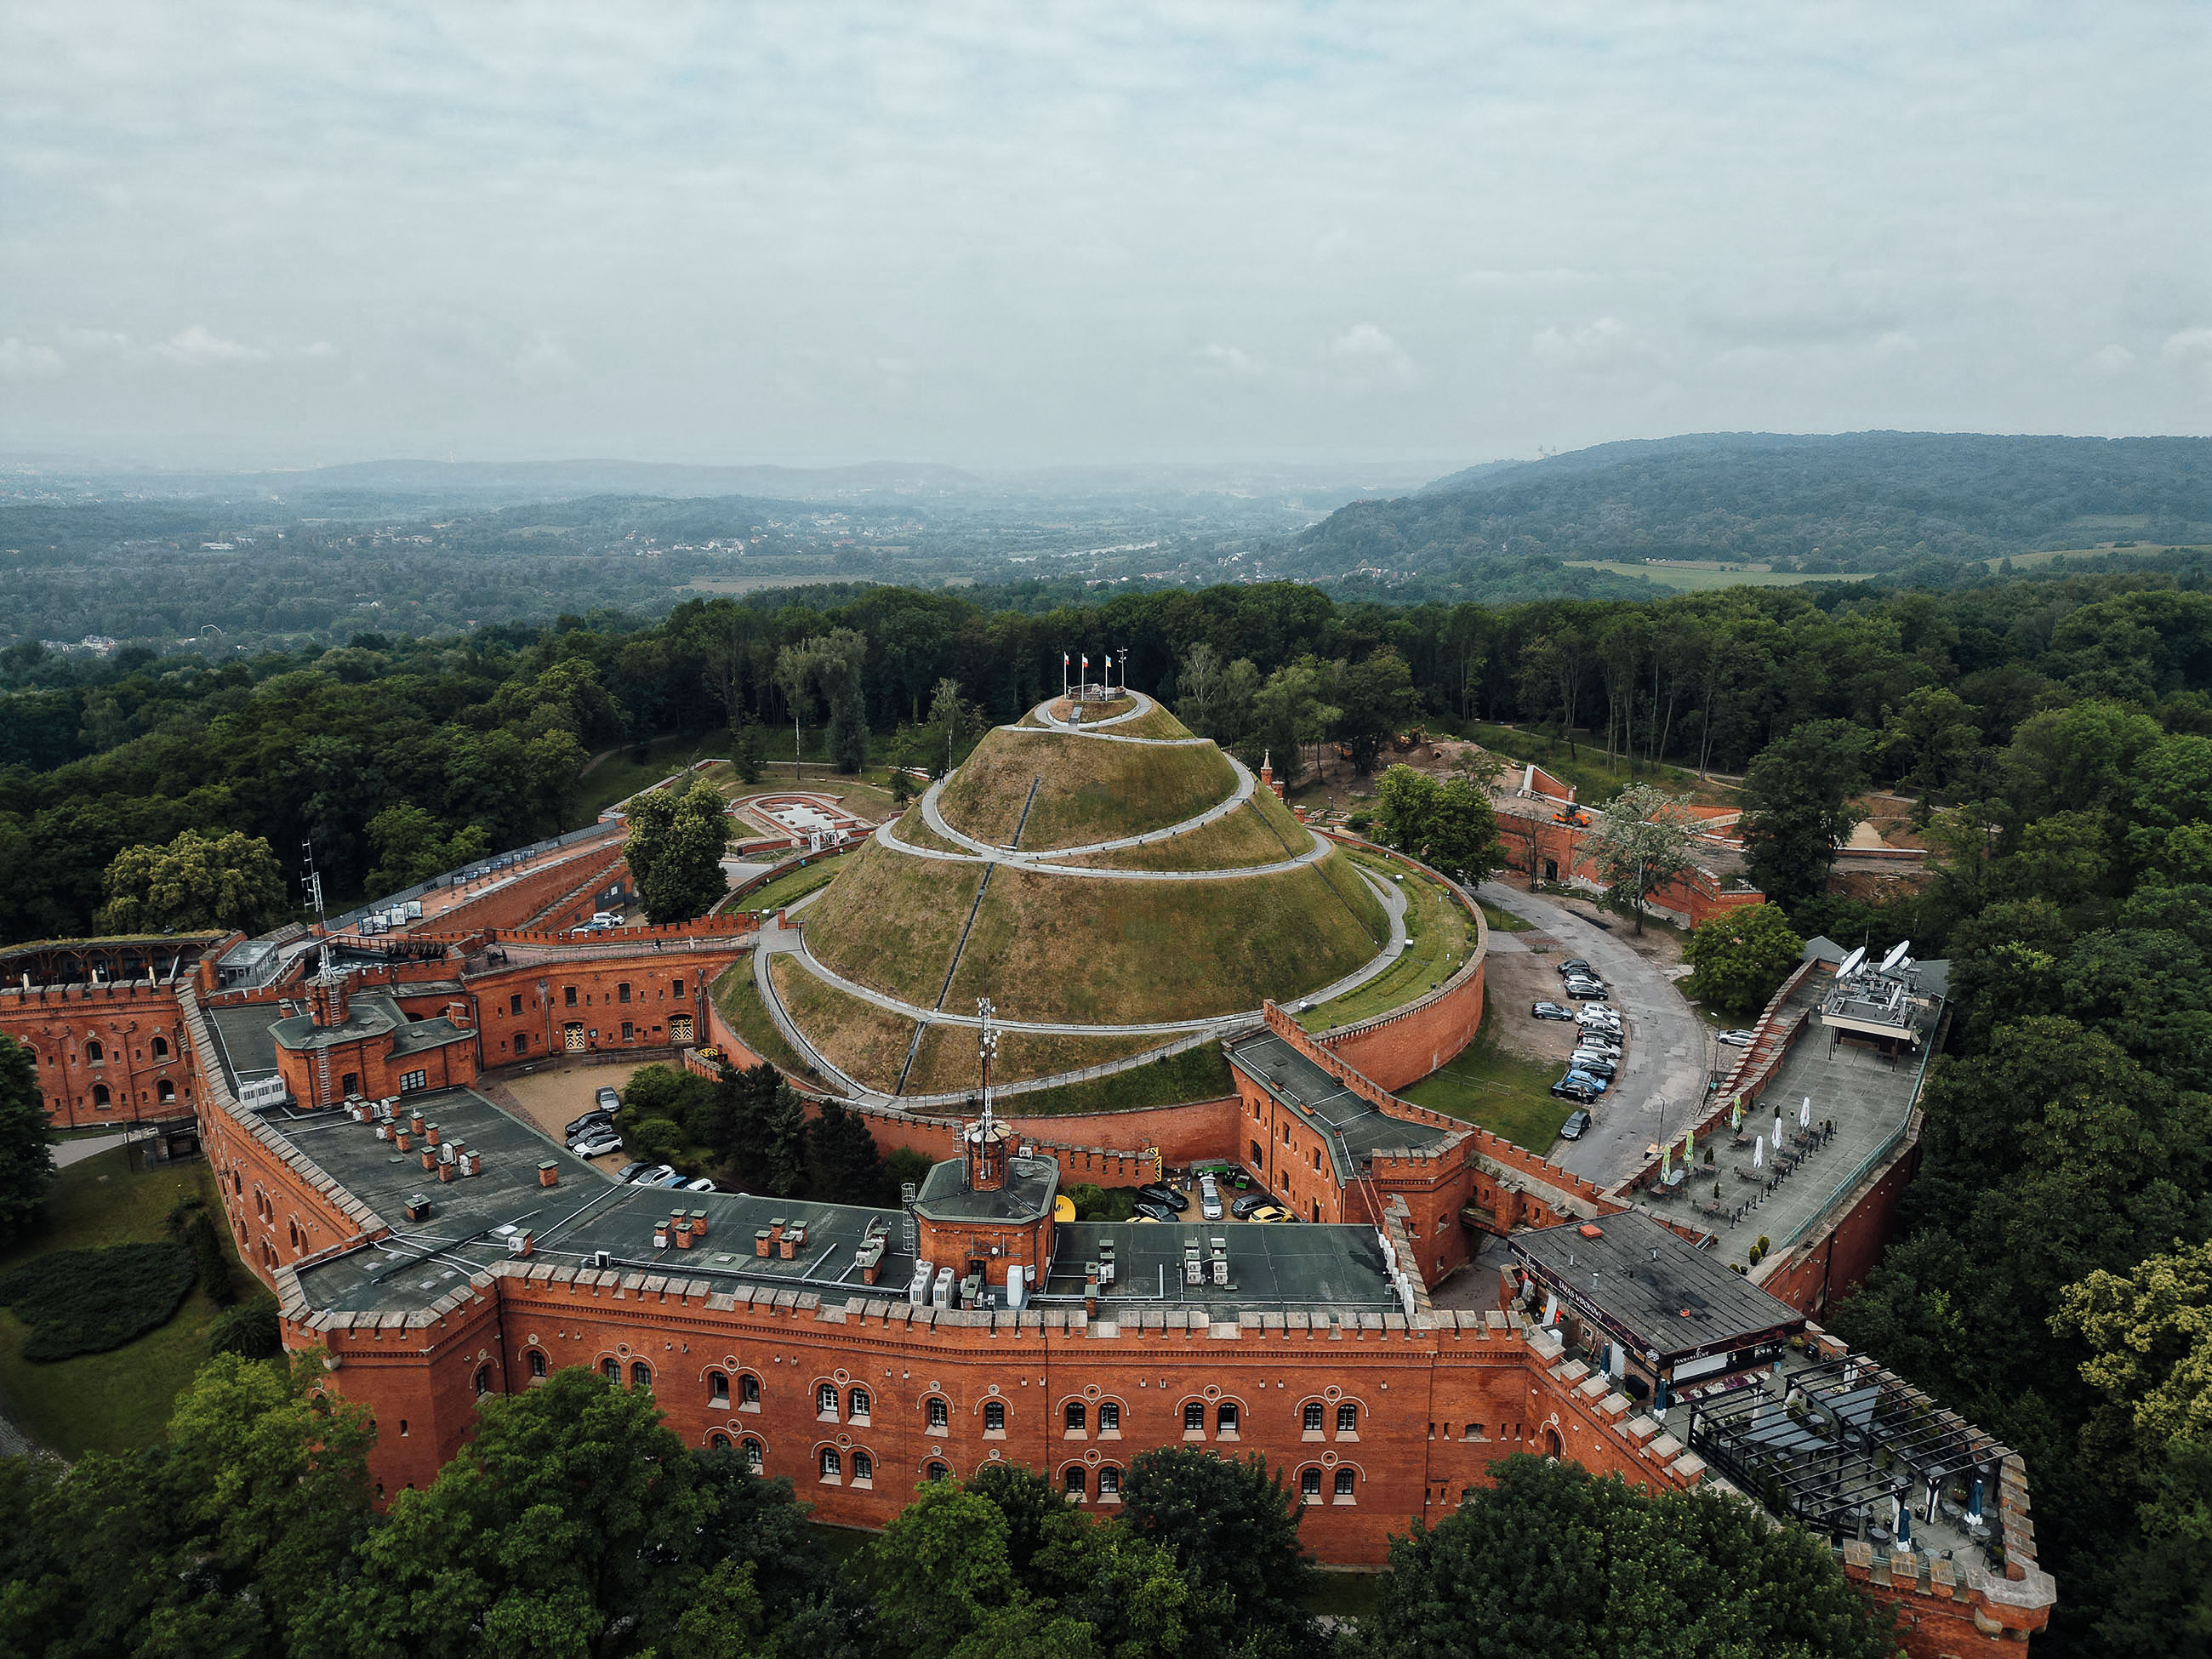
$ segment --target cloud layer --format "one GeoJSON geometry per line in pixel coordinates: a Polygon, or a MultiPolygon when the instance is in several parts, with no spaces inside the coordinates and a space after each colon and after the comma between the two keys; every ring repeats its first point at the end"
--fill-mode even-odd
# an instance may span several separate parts
{"type": "Polygon", "coordinates": [[[1369,455],[1462,459],[1693,428],[1897,427],[2096,432],[2212,430],[2212,12],[2159,4],[2026,13],[1995,3],[1752,11],[1723,6],[1152,5],[289,7],[268,1],[16,3],[0,21],[0,444],[284,459],[407,453],[826,460],[890,455],[959,462],[1369,455]]]}

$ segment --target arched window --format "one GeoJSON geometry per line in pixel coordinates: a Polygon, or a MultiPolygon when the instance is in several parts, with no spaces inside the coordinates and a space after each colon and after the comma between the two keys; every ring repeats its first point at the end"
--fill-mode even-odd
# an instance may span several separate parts
{"type": "Polygon", "coordinates": [[[708,1372],[709,1403],[712,1407],[726,1407],[729,1402],[729,1380],[725,1373],[717,1370],[708,1372]]]}
{"type": "Polygon", "coordinates": [[[1339,1404],[1336,1419],[1336,1433],[1340,1436],[1356,1434],[1358,1425],[1358,1407],[1350,1401],[1339,1404]]]}
{"type": "Polygon", "coordinates": [[[474,1377],[474,1392],[479,1397],[486,1395],[492,1391],[492,1372],[489,1364],[478,1368],[474,1377]]]}
{"type": "Polygon", "coordinates": [[[855,1388],[850,1391],[848,1401],[848,1414],[854,1422],[866,1422],[870,1416],[871,1401],[868,1392],[863,1389],[855,1388]]]}
{"type": "Polygon", "coordinates": [[[817,1417],[822,1419],[834,1421],[838,1419],[840,1399],[838,1389],[833,1383],[823,1383],[817,1388],[817,1417]]]}
{"type": "Polygon", "coordinates": [[[1100,1435],[1118,1434],[1120,1428],[1120,1405],[1113,1401],[1101,1401],[1097,1409],[1097,1428],[1100,1435]]]}
{"type": "Polygon", "coordinates": [[[96,1040],[89,1040],[84,1044],[83,1054],[85,1060],[89,1064],[97,1065],[104,1064],[104,1050],[101,1043],[96,1040]]]}
{"type": "Polygon", "coordinates": [[[762,1399],[761,1385],[758,1378],[750,1374],[740,1376],[739,1389],[740,1406],[758,1407],[762,1399]]]}
{"type": "Polygon", "coordinates": [[[1205,1427],[1205,1407],[1202,1401],[1193,1401],[1186,1403],[1184,1409],[1184,1430],[1187,1434],[1203,1434],[1205,1427]]]}
{"type": "Polygon", "coordinates": [[[1234,1402],[1224,1401],[1218,1405],[1217,1414],[1217,1431],[1223,1435],[1233,1435],[1237,1433],[1240,1416],[1238,1406],[1234,1402]]]}
{"type": "Polygon", "coordinates": [[[643,1361],[633,1362],[631,1368],[631,1385],[635,1389],[650,1390],[653,1385],[653,1375],[650,1366],[643,1361]]]}
{"type": "Polygon", "coordinates": [[[157,1095],[160,1101],[166,1103],[174,1103],[176,1097],[176,1090],[173,1083],[167,1079],[159,1080],[157,1086],[157,1095]]]}
{"type": "Polygon", "coordinates": [[[110,1106],[112,1103],[111,1091],[106,1084],[94,1084],[92,1092],[94,1107],[104,1108],[110,1106]]]}
{"type": "Polygon", "coordinates": [[[761,1442],[748,1437],[742,1443],[741,1449],[748,1467],[752,1473],[758,1474],[763,1471],[764,1462],[763,1449],[761,1442]]]}
{"type": "Polygon", "coordinates": [[[1322,1490],[1322,1474],[1318,1468],[1308,1468],[1300,1473],[1300,1491],[1302,1498],[1308,1502],[1318,1502],[1322,1490]]]}
{"type": "Polygon", "coordinates": [[[1340,1468],[1335,1472],[1334,1483],[1334,1496],[1340,1499],[1349,1499],[1354,1496],[1356,1476],[1351,1468],[1340,1468]]]}
{"type": "Polygon", "coordinates": [[[872,1459],[866,1450],[855,1450],[852,1455],[852,1478],[856,1484],[872,1481],[872,1459]]]}
{"type": "Polygon", "coordinates": [[[1083,1401],[1069,1401],[1065,1407],[1065,1431],[1071,1434],[1082,1434],[1087,1430],[1087,1410],[1083,1401]]]}
{"type": "Polygon", "coordinates": [[[842,1473],[842,1462],[839,1451],[834,1448],[823,1448],[819,1455],[820,1477],[826,1481],[833,1481],[840,1479],[842,1473]]]}
{"type": "Polygon", "coordinates": [[[1308,1401],[1303,1407],[1303,1431],[1310,1434],[1321,1434],[1324,1428],[1324,1406],[1320,1401],[1308,1401]]]}
{"type": "Polygon", "coordinates": [[[988,1433],[1003,1433],[1006,1428],[1006,1414],[1005,1404],[996,1400],[985,1402],[983,1413],[984,1431],[988,1433]]]}
{"type": "Polygon", "coordinates": [[[156,1060],[165,1060],[169,1055],[169,1047],[166,1038],[157,1036],[152,1039],[150,1048],[152,1057],[156,1060]]]}
{"type": "Polygon", "coordinates": [[[1086,1472],[1081,1465],[1073,1465],[1066,1469],[1063,1474],[1063,1490],[1067,1497],[1078,1502],[1084,1501],[1087,1494],[1086,1472]]]}
{"type": "Polygon", "coordinates": [[[621,1365],[619,1360],[611,1357],[601,1361],[601,1368],[603,1374],[610,1382],[618,1384],[621,1380],[621,1365]]]}
{"type": "Polygon", "coordinates": [[[946,1465],[941,1462],[933,1461],[926,1465],[924,1473],[926,1480],[932,1482],[941,1481],[948,1477],[950,1472],[946,1465]]]}
{"type": "Polygon", "coordinates": [[[1100,1498],[1119,1498],[1121,1484],[1121,1471],[1116,1466],[1103,1466],[1098,1471],[1097,1489],[1100,1498]]]}
{"type": "Polygon", "coordinates": [[[548,1375],[548,1362],[544,1350],[533,1347],[528,1351],[528,1367],[530,1376],[541,1379],[548,1375]]]}
{"type": "Polygon", "coordinates": [[[710,1448],[719,1450],[727,1450],[731,1443],[727,1435],[717,1431],[710,1437],[710,1448]]]}
{"type": "Polygon", "coordinates": [[[949,1406],[943,1399],[933,1398],[927,1401],[927,1423],[929,1429],[934,1431],[944,1431],[949,1429],[949,1406]]]}

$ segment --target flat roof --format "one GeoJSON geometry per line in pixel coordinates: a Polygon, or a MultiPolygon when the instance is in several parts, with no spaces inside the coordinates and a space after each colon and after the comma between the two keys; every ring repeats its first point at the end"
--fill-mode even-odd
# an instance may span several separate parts
{"type": "Polygon", "coordinates": [[[367,991],[349,997],[346,1018],[334,1026],[317,1026],[311,1014],[303,1012],[276,1020],[270,1028],[274,1044],[293,1050],[309,1050],[391,1034],[395,1057],[446,1045],[474,1036],[442,1016],[411,1021],[390,994],[367,991]]]}
{"type": "Polygon", "coordinates": [[[999,1188],[980,1191],[969,1187],[964,1158],[956,1158],[938,1163],[932,1167],[916,1194],[916,1210],[933,1221],[1035,1221],[1050,1210],[1058,1188],[1059,1170],[1056,1161],[1049,1158],[1015,1155],[1007,1158],[1006,1180],[999,1188]]]}
{"type": "Polygon", "coordinates": [[[1604,1217],[1601,1222],[1570,1224],[1512,1235],[1508,1248],[1542,1284],[1612,1329],[1640,1353],[1657,1352],[1662,1367],[1679,1355],[1747,1346],[1761,1337],[1803,1328],[1805,1316],[1648,1215],[1634,1211],[1604,1217]]]}
{"type": "Polygon", "coordinates": [[[1328,1137],[1340,1183],[1353,1177],[1352,1160],[1378,1152],[1431,1148],[1446,1139],[1452,1131],[1389,1115],[1351,1090],[1282,1036],[1271,1030],[1224,1044],[1224,1052],[1236,1067],[1328,1137]]]}
{"type": "MultiPolygon", "coordinates": [[[[413,1311],[459,1287],[471,1273],[509,1259],[507,1227],[531,1230],[532,1264],[583,1268],[599,1249],[611,1253],[613,1270],[703,1279],[726,1291],[743,1285],[813,1291],[831,1301],[855,1295],[903,1300],[913,1279],[915,1254],[906,1247],[902,1209],[622,1185],[471,1089],[457,1088],[408,1095],[407,1104],[483,1158],[483,1174],[442,1182],[421,1167],[419,1148],[403,1154],[341,1110],[263,1113],[301,1152],[393,1229],[391,1237],[301,1269],[299,1285],[311,1308],[363,1314],[413,1311]],[[653,1226],[679,1206],[708,1218],[708,1242],[687,1250],[653,1248],[653,1226]],[[777,1219],[807,1228],[806,1242],[793,1261],[755,1255],[755,1232],[777,1219]],[[866,1285],[854,1256],[873,1227],[884,1233],[885,1249],[877,1285],[866,1285]],[[406,1222],[404,1206],[419,1194],[434,1206],[422,1223],[406,1222]],[[538,1186],[538,1164],[550,1159],[559,1170],[556,1188],[538,1186]]],[[[1104,1237],[1115,1240],[1121,1280],[1108,1300],[1127,1318],[1167,1307],[1207,1306],[1231,1316],[1243,1310],[1329,1306],[1352,1311],[1398,1310],[1378,1236],[1370,1227],[1242,1223],[1177,1224],[1061,1224],[1045,1293],[1081,1297],[1084,1267],[1104,1237]],[[1184,1239],[1195,1237],[1210,1266],[1206,1285],[1182,1285],[1184,1239]],[[1211,1237],[1228,1239],[1231,1285],[1210,1284],[1211,1237]]]]}
{"type": "Polygon", "coordinates": [[[1396,1292],[1384,1261],[1379,1234],[1370,1226],[1294,1223],[1064,1223],[1056,1228],[1053,1267],[1041,1290],[1045,1297],[1084,1296],[1088,1263],[1099,1260],[1099,1245],[1111,1241],[1116,1265],[1116,1281],[1099,1296],[1100,1316],[1126,1322],[1148,1311],[1193,1306],[1214,1306],[1231,1316],[1245,1305],[1399,1312],[1396,1292]],[[1212,1284],[1211,1241],[1218,1237],[1226,1243],[1230,1285],[1212,1284]],[[1195,1241],[1208,1281],[1194,1286],[1184,1282],[1186,1244],[1195,1241]]]}
{"type": "Polygon", "coordinates": [[[216,1040],[216,1047],[234,1094],[242,1079],[274,1073],[278,1068],[276,1044],[271,1030],[277,1010],[272,1002],[207,1008],[204,1012],[216,1040]]]}

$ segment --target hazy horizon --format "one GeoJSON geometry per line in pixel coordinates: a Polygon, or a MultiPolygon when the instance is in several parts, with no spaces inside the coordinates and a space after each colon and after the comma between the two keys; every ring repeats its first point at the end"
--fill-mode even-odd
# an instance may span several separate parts
{"type": "Polygon", "coordinates": [[[2212,12],[2156,5],[2026,15],[1996,6],[1744,15],[1716,6],[1612,9],[840,7],[298,9],[231,0],[189,8],[0,5],[0,451],[100,464],[252,468],[407,459],[803,465],[1388,467],[1395,474],[1686,432],[1911,430],[2203,435],[2212,428],[2212,123],[2198,92],[2212,70],[2212,12]]]}

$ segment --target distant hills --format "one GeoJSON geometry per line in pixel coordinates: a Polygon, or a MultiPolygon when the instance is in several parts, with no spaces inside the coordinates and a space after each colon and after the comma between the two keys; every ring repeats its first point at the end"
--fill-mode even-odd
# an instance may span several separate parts
{"type": "Polygon", "coordinates": [[[1991,559],[2039,550],[2112,544],[2184,544],[2212,541],[2212,440],[2191,438],[2103,439],[1872,432],[1837,435],[1717,433],[1611,443],[1525,463],[1492,463],[1447,475],[1405,498],[1348,504],[1297,538],[1285,562],[1292,572],[1312,578],[1380,571],[1482,585],[1485,566],[1499,561],[1679,559],[1760,562],[1809,574],[1896,570],[1925,562],[1991,559]]]}

